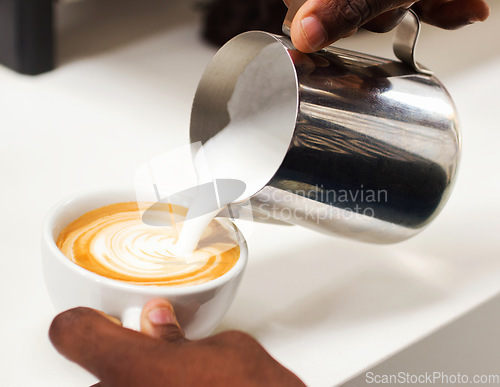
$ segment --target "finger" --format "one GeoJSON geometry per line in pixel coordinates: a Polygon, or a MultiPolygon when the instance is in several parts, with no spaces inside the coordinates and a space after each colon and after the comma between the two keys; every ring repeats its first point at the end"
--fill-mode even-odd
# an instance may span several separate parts
{"type": "Polygon", "coordinates": [[[99,310],[95,310],[96,312],[100,314],[106,318],[110,321],[114,323],[119,326],[122,326],[122,324],[120,320],[115,317],[108,315],[105,313],[99,310]]]}
{"type": "Polygon", "coordinates": [[[143,354],[147,351],[154,353],[161,350],[160,346],[164,343],[128,329],[123,328],[94,310],[87,308],[76,308],[60,314],[54,319],[49,330],[49,337],[56,349],[68,359],[77,363],[92,373],[101,380],[119,377],[129,377],[137,365],[143,362],[143,354]]]}
{"type": "Polygon", "coordinates": [[[151,337],[172,342],[185,339],[184,333],[178,322],[172,306],[168,300],[158,298],[150,301],[143,308],[141,315],[141,332],[151,337]]]}
{"type": "Polygon", "coordinates": [[[472,23],[486,20],[490,13],[489,5],[483,0],[421,0],[413,7],[419,15],[422,21],[441,28],[450,29],[455,29],[472,23]]]}
{"type": "Polygon", "coordinates": [[[383,33],[390,31],[397,26],[408,12],[408,8],[401,7],[383,13],[377,16],[366,23],[363,26],[364,29],[374,32],[383,33]]]}
{"type": "Polygon", "coordinates": [[[294,44],[297,49],[304,52],[313,52],[326,46],[341,38],[350,34],[355,30],[378,15],[396,8],[410,6],[415,0],[309,0],[300,8],[292,22],[291,31],[291,37],[294,44]]]}

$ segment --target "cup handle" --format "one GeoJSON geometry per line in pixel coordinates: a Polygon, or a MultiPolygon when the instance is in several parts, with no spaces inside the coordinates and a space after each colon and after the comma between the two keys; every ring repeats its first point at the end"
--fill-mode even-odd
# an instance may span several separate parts
{"type": "Polygon", "coordinates": [[[133,307],[126,309],[122,314],[121,319],[123,327],[137,331],[140,331],[140,318],[142,310],[142,308],[138,307],[133,307]]]}

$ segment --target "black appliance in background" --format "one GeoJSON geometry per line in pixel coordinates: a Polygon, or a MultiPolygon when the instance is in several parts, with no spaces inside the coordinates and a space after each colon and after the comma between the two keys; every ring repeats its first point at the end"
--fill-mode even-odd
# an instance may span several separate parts
{"type": "Polygon", "coordinates": [[[54,53],[53,0],[0,0],[0,63],[22,74],[36,75],[53,69],[55,64],[54,53]]]}
{"type": "MultiPolygon", "coordinates": [[[[55,18],[55,8],[58,4],[58,0],[0,0],[0,64],[8,67],[20,73],[30,75],[36,75],[52,70],[56,65],[55,53],[56,49],[54,28],[55,18]]],[[[250,30],[262,30],[274,33],[280,33],[282,21],[287,9],[281,0],[199,0],[193,2],[193,6],[198,6],[204,15],[202,33],[205,39],[214,44],[220,46],[233,37],[242,32],[250,30]]],[[[172,1],[187,1],[185,0],[168,0],[172,1]]]]}

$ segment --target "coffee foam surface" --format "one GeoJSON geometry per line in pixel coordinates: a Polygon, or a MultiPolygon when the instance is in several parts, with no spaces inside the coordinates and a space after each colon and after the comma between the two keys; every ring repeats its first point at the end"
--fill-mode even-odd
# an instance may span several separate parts
{"type": "MultiPolygon", "coordinates": [[[[177,227],[159,227],[146,224],[142,221],[140,213],[149,208],[154,203],[117,203],[88,212],[67,226],[58,237],[57,244],[61,251],[72,261],[89,270],[106,277],[139,284],[178,286],[192,285],[206,282],[219,277],[231,269],[238,259],[240,250],[234,237],[234,230],[229,230],[215,219],[208,225],[196,249],[188,262],[181,257],[176,256],[170,251],[178,236],[177,227]]],[[[171,217],[174,224],[179,224],[185,216],[186,208],[179,206],[166,204],[161,207],[156,206],[154,215],[160,218],[171,217]]]]}

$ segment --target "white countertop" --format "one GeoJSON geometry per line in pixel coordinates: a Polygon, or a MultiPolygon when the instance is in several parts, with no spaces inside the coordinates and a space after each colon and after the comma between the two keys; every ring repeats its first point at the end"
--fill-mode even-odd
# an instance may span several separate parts
{"type": "MultiPolygon", "coordinates": [[[[249,236],[250,261],[238,295],[219,329],[241,329],[253,335],[280,361],[297,373],[310,386],[330,386],[342,382],[437,329],[500,291],[499,181],[497,169],[500,165],[500,132],[497,117],[500,106],[500,44],[496,30],[500,19],[500,4],[490,1],[494,11],[488,23],[453,32],[425,27],[418,53],[420,61],[435,70],[455,100],[461,118],[464,143],[462,165],[454,192],[444,211],[428,229],[409,241],[394,246],[375,246],[329,237],[296,227],[283,227],[257,224],[254,233],[249,236]]],[[[20,76],[0,66],[0,173],[3,188],[0,193],[2,280],[0,284],[1,319],[0,386],[86,386],[96,381],[94,377],[59,356],[48,341],[47,329],[55,313],[44,287],[40,261],[39,242],[42,220],[49,207],[61,198],[82,189],[109,184],[132,185],[134,169],[150,157],[187,142],[191,101],[203,68],[216,51],[199,40],[197,18],[184,2],[136,2],[112,0],[105,5],[96,0],[65,5],[60,8],[60,69],[35,78],[20,76]],[[123,29],[132,18],[138,26],[123,29]],[[121,4],[120,13],[113,12],[121,4]]],[[[385,56],[391,54],[388,36],[359,34],[340,45],[385,56]]]]}

